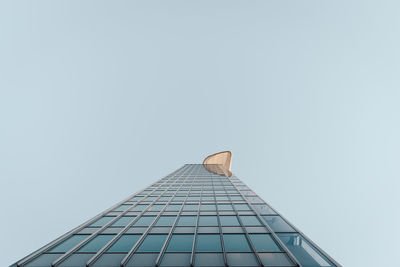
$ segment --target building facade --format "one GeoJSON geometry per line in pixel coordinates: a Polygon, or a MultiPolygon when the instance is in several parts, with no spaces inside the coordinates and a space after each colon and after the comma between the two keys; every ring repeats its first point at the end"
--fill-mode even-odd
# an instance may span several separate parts
{"type": "Polygon", "coordinates": [[[170,174],[160,179],[143,190],[131,196],[11,266],[41,267],[58,266],[69,267],[82,266],[111,267],[127,266],[131,267],[164,266],[176,267],[181,266],[211,266],[215,267],[232,266],[301,266],[305,267],[318,266],[341,266],[331,258],[288,222],[241,181],[229,171],[231,155],[228,151],[209,156],[202,164],[187,164],[170,174]]]}

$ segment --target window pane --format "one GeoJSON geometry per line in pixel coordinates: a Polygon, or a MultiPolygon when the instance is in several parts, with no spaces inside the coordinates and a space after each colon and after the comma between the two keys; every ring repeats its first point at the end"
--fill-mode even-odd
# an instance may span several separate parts
{"type": "Polygon", "coordinates": [[[50,252],[66,252],[77,245],[87,237],[90,235],[73,235],[53,248],[53,249],[50,250],[50,252]]]}
{"type": "Polygon", "coordinates": [[[238,210],[250,210],[249,206],[246,204],[234,204],[235,208],[238,210]]]}
{"type": "Polygon", "coordinates": [[[97,235],[95,238],[88,242],[88,243],[78,250],[78,252],[96,252],[98,251],[106,245],[115,235],[97,235]]]}
{"type": "Polygon", "coordinates": [[[193,239],[194,235],[192,234],[173,234],[167,248],[167,252],[190,252],[192,251],[193,239]]]}
{"type": "Polygon", "coordinates": [[[135,206],[133,209],[133,211],[142,211],[149,205],[138,204],[140,205],[135,206]]]}
{"type": "Polygon", "coordinates": [[[166,210],[167,211],[179,211],[179,209],[180,209],[182,205],[180,204],[176,205],[169,205],[166,210]]]}
{"type": "Polygon", "coordinates": [[[216,205],[207,204],[203,205],[205,204],[201,205],[201,211],[212,211],[216,210],[216,205]]]}
{"type": "Polygon", "coordinates": [[[258,218],[256,217],[258,216],[240,216],[241,219],[243,224],[246,226],[260,226],[262,225],[258,218]]]}
{"type": "Polygon", "coordinates": [[[197,217],[195,216],[181,216],[178,221],[177,227],[178,226],[194,226],[196,225],[196,221],[197,217]]]}
{"type": "Polygon", "coordinates": [[[128,209],[128,208],[132,206],[130,205],[121,205],[115,209],[113,210],[116,211],[124,211],[128,209]]]}
{"type": "Polygon", "coordinates": [[[155,225],[156,226],[172,226],[176,218],[176,216],[160,216],[158,220],[155,225]]]}
{"type": "Polygon", "coordinates": [[[240,226],[239,222],[236,216],[220,216],[220,221],[222,226],[240,226]]]}
{"type": "Polygon", "coordinates": [[[183,209],[183,211],[197,211],[198,209],[198,205],[185,205],[183,209]]]}
{"type": "Polygon", "coordinates": [[[251,252],[251,249],[246,238],[244,234],[225,234],[223,235],[224,245],[227,252],[251,252]]]}
{"type": "Polygon", "coordinates": [[[129,251],[135,244],[139,239],[141,235],[134,235],[124,234],[126,235],[122,235],[108,250],[108,252],[129,252],[129,251]]]}
{"type": "Polygon", "coordinates": [[[89,226],[90,227],[99,227],[103,226],[116,217],[106,216],[106,217],[102,217],[100,218],[89,226]]]}
{"type": "Polygon", "coordinates": [[[122,217],[121,217],[116,221],[111,225],[113,226],[125,226],[132,221],[135,217],[133,216],[124,216],[122,217]]]}
{"type": "Polygon", "coordinates": [[[228,204],[218,204],[217,207],[218,205],[218,210],[223,211],[232,211],[233,209],[232,205],[228,204]]]}
{"type": "Polygon", "coordinates": [[[220,235],[216,234],[199,234],[196,239],[196,252],[221,252],[222,250],[220,239],[220,235]]]}
{"type": "Polygon", "coordinates": [[[140,252],[160,252],[161,249],[167,236],[168,235],[148,235],[139,247],[137,251],[140,252]]]}
{"type": "Polygon", "coordinates": [[[330,263],[328,259],[324,256],[317,250],[307,241],[300,235],[296,233],[290,234],[278,234],[278,236],[284,244],[293,254],[297,259],[303,266],[335,266],[330,263]]]}
{"type": "Polygon", "coordinates": [[[217,217],[215,216],[199,216],[199,226],[218,226],[218,224],[217,217]]]}
{"type": "Polygon", "coordinates": [[[264,219],[274,232],[295,232],[295,230],[289,225],[279,216],[263,216],[264,219]]]}
{"type": "Polygon", "coordinates": [[[269,234],[249,234],[250,238],[257,252],[276,252],[281,251],[277,244],[275,242],[269,234]]]}
{"type": "Polygon", "coordinates": [[[161,211],[162,209],[165,205],[161,205],[155,204],[156,205],[152,205],[150,210],[153,211],[161,211]]]}
{"type": "Polygon", "coordinates": [[[150,226],[150,225],[153,221],[155,217],[156,216],[143,216],[141,217],[132,225],[137,226],[150,226]]]}

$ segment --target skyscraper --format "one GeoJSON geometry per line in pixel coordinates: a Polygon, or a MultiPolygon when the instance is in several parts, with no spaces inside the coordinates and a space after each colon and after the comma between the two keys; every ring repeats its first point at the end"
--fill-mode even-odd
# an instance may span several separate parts
{"type": "Polygon", "coordinates": [[[127,266],[131,267],[164,266],[176,267],[181,266],[211,266],[215,267],[232,266],[248,267],[253,266],[341,266],[324,252],[266,203],[248,187],[230,172],[231,152],[225,151],[208,156],[201,164],[187,164],[170,174],[160,179],[138,193],[131,196],[19,261],[12,266],[40,267],[57,266],[69,267],[82,266],[110,267],[127,266]]]}

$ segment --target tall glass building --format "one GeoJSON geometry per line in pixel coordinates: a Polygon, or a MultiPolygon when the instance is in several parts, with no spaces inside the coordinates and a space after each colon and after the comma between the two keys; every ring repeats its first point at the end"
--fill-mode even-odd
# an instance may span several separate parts
{"type": "Polygon", "coordinates": [[[232,266],[302,266],[306,267],[317,266],[341,266],[266,203],[239,179],[230,172],[231,153],[226,151],[208,156],[202,164],[187,164],[170,174],[158,180],[143,190],[131,196],[19,261],[11,266],[42,267],[57,266],[70,267],[81,266],[112,267],[127,266],[131,267],[164,266],[176,267],[181,266],[211,266],[215,267],[232,266]]]}

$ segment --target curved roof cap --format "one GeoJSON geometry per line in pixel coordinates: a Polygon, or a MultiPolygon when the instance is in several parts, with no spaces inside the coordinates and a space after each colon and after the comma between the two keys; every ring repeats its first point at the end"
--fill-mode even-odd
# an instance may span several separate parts
{"type": "Polygon", "coordinates": [[[211,172],[216,174],[223,175],[230,177],[232,176],[232,173],[230,172],[232,155],[231,151],[224,151],[222,152],[216,153],[208,156],[204,159],[203,164],[206,169],[211,172]]]}

